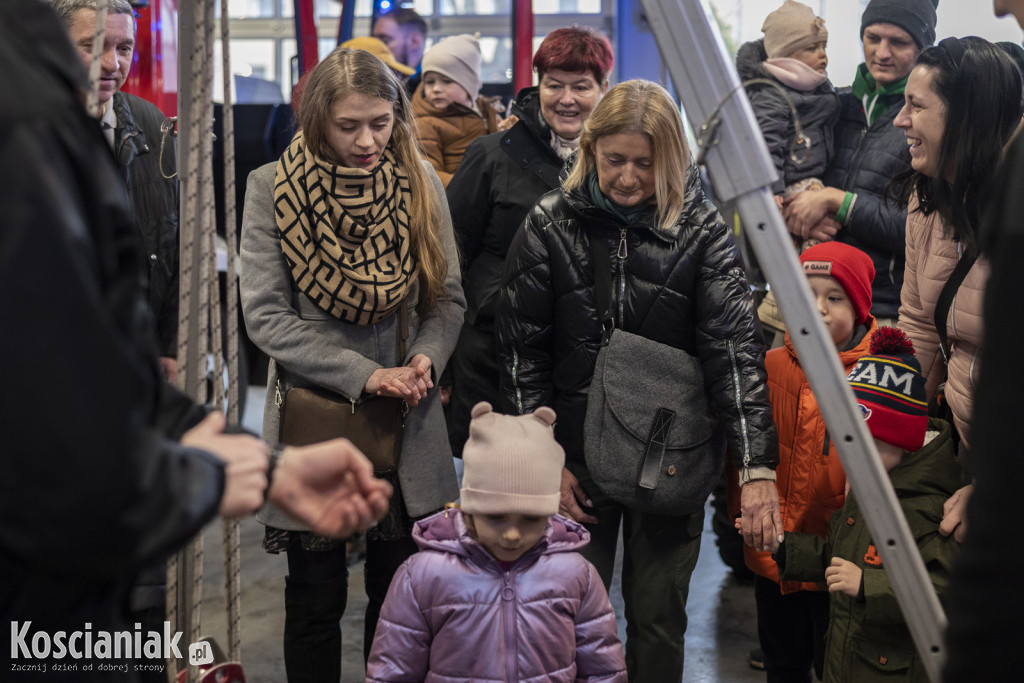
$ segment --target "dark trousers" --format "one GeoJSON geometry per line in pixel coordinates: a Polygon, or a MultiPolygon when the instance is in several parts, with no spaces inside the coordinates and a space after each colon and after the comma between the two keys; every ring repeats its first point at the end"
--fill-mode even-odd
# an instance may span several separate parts
{"type": "Polygon", "coordinates": [[[761,576],[755,576],[755,597],[760,645],[763,652],[768,683],[810,683],[812,665],[819,681],[822,677],[826,633],[829,616],[829,593],[825,591],[800,591],[782,595],[779,584],[761,576]]]}
{"type": "Polygon", "coordinates": [[[483,327],[476,327],[464,324],[457,345],[449,363],[452,370],[453,391],[447,418],[449,440],[455,457],[460,457],[468,435],[471,409],[480,401],[490,402],[496,411],[505,412],[500,404],[499,381],[499,369],[496,354],[496,343],[493,329],[490,325],[483,327]]]}
{"type": "Polygon", "coordinates": [[[607,589],[611,584],[620,525],[623,538],[622,588],[626,623],[625,657],[630,681],[649,683],[678,683],[682,678],[684,654],[684,636],[687,624],[686,607],[690,578],[697,562],[703,525],[703,512],[683,518],[641,513],[618,504],[600,492],[581,461],[568,461],[567,466],[577,477],[595,506],[594,513],[600,523],[586,526],[591,533],[591,542],[582,551],[583,556],[595,565],[607,589]]]}
{"type": "MultiPolygon", "coordinates": [[[[339,683],[341,671],[341,640],[340,621],[346,607],[348,574],[346,550],[344,546],[326,551],[304,550],[294,545],[287,550],[289,574],[286,580],[284,650],[286,671],[289,683],[339,683]]],[[[385,541],[368,539],[364,569],[365,587],[368,602],[364,624],[364,661],[368,658],[381,608],[392,578],[401,564],[417,550],[412,538],[385,541]]]]}

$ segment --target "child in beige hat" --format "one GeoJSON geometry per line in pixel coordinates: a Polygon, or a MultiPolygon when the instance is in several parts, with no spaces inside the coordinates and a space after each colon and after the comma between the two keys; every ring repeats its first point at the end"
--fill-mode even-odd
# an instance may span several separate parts
{"type": "Polygon", "coordinates": [[[413,96],[413,110],[422,151],[446,186],[460,163],[469,144],[479,136],[498,131],[499,115],[505,111],[498,98],[488,98],[480,95],[482,57],[478,40],[475,35],[462,34],[449,37],[433,45],[424,55],[422,63],[422,81],[413,96]]]}
{"type": "Polygon", "coordinates": [[[823,22],[810,7],[794,0],[787,0],[782,6],[768,15],[762,27],[765,38],[742,45],[737,55],[737,69],[742,80],[761,79],[772,81],[780,87],[759,83],[746,85],[747,92],[779,175],[773,189],[779,197],[808,189],[819,189],[832,151],[833,137],[832,132],[839,115],[839,99],[826,73],[828,59],[825,50],[829,36],[823,22]],[[787,97],[792,101],[802,128],[802,136],[798,133],[787,97]]]}
{"type": "MultiPolygon", "coordinates": [[[[824,186],[822,179],[833,154],[833,131],[840,114],[840,101],[826,73],[828,33],[822,19],[808,6],[794,0],[786,0],[783,5],[768,15],[762,27],[764,38],[744,44],[737,53],[736,66],[742,81],[757,79],[761,82],[746,84],[746,91],[779,177],[772,187],[780,210],[785,199],[808,190],[821,190],[824,186]],[[801,128],[797,129],[793,113],[794,109],[801,128]]],[[[782,346],[785,330],[773,294],[769,291],[758,310],[769,348],[782,346]]],[[[800,252],[818,241],[793,238],[800,252]]]]}
{"type": "Polygon", "coordinates": [[[576,551],[589,541],[589,532],[577,523],[557,514],[565,454],[554,438],[555,411],[545,406],[530,415],[512,416],[495,413],[485,401],[473,407],[468,439],[462,455],[466,464],[460,505],[417,522],[412,535],[421,549],[398,570],[383,606],[367,668],[367,681],[451,680],[519,681],[523,680],[572,681],[582,680],[626,683],[624,654],[617,636],[615,615],[597,570],[576,551]]]}

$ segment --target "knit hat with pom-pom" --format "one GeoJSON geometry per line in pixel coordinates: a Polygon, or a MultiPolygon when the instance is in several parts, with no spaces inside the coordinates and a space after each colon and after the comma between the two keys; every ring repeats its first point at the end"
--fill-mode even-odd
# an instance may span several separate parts
{"type": "Polygon", "coordinates": [[[903,331],[892,327],[881,327],[872,335],[868,355],[861,358],[848,376],[862,414],[873,437],[913,453],[923,446],[928,421],[925,383],[919,363],[915,357],[912,342],[903,331]]]}
{"type": "Polygon", "coordinates": [[[463,451],[464,471],[460,507],[466,514],[515,514],[547,516],[557,513],[560,495],[561,477],[565,459],[564,449],[554,439],[555,411],[548,407],[541,407],[530,415],[514,416],[495,413],[488,402],[480,402],[472,408],[468,439],[463,451]]]}

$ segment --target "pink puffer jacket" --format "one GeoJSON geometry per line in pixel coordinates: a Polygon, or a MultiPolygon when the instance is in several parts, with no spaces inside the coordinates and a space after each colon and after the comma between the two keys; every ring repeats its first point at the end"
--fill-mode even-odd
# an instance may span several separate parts
{"type": "Polygon", "coordinates": [[[610,681],[624,683],[627,679],[622,648],[617,637],[616,619],[605,589],[595,568],[576,551],[589,541],[589,533],[581,525],[555,514],[543,538],[507,570],[468,534],[461,512],[449,509],[416,523],[413,535],[421,550],[405,562],[394,577],[384,604],[369,659],[366,681],[440,682],[471,681],[542,682],[610,681]]]}
{"type": "Polygon", "coordinates": [[[947,367],[939,350],[939,337],[935,327],[934,314],[938,299],[959,258],[958,241],[943,237],[941,218],[935,213],[925,216],[917,210],[917,200],[914,196],[909,203],[906,231],[906,271],[901,297],[898,326],[906,332],[913,342],[917,357],[927,380],[927,395],[931,400],[940,382],[946,381],[945,395],[954,418],[955,425],[965,445],[969,446],[975,384],[980,372],[978,361],[983,338],[983,306],[984,294],[989,275],[989,263],[984,256],[978,257],[957,292],[948,313],[946,332],[952,356],[947,367]]]}

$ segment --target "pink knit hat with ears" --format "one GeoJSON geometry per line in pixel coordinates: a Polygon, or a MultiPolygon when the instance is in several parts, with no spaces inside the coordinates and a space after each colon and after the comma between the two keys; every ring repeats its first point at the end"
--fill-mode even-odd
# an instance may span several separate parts
{"type": "Polygon", "coordinates": [[[468,440],[463,450],[464,472],[460,508],[466,514],[515,514],[549,516],[557,513],[560,496],[561,475],[565,459],[564,449],[555,441],[553,429],[556,415],[553,409],[543,406],[530,415],[514,416],[495,413],[488,402],[480,402],[472,408],[468,440]]]}

